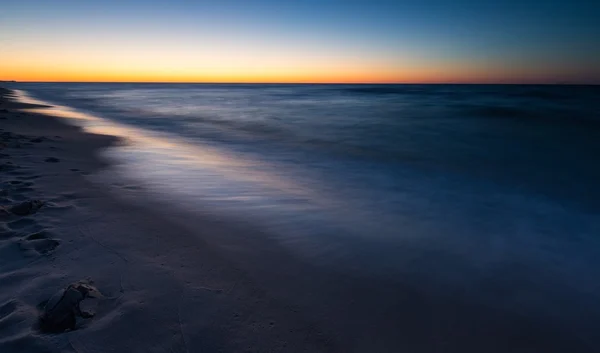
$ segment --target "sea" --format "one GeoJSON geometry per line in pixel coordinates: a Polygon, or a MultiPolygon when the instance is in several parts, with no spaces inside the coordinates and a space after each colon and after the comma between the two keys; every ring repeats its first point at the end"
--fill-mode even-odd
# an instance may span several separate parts
{"type": "MultiPolygon", "coordinates": [[[[92,131],[117,134],[127,140],[103,153],[115,163],[114,172],[143,186],[164,205],[188,214],[203,213],[269,231],[261,233],[288,255],[321,271],[349,275],[385,288],[399,283],[424,295],[446,296],[515,314],[523,322],[544,323],[578,342],[583,347],[600,347],[596,336],[600,321],[600,86],[530,85],[221,84],[83,83],[17,83],[9,85],[27,97],[54,105],[63,117],[92,131]]],[[[519,337],[518,332],[511,338],[520,342],[554,336],[551,329],[535,337],[519,337]]],[[[393,297],[382,300],[393,305],[393,297]]]]}

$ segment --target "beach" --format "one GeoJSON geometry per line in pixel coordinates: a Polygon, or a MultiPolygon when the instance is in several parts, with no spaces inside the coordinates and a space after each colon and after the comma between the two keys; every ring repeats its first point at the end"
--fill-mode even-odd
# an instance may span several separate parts
{"type": "MultiPolygon", "coordinates": [[[[189,138],[167,143],[164,135],[143,136],[126,130],[113,134],[93,133],[67,118],[52,116],[43,106],[24,103],[17,91],[2,90],[0,104],[1,170],[0,257],[0,352],[9,352],[542,352],[593,352],[599,345],[594,339],[598,315],[595,259],[595,188],[589,187],[580,197],[540,203],[561,179],[551,180],[545,185],[520,179],[516,188],[504,175],[488,183],[463,180],[451,173],[439,178],[441,167],[422,167],[428,159],[407,158],[400,169],[394,180],[407,186],[398,192],[398,210],[383,203],[397,196],[373,183],[368,195],[387,195],[353,213],[354,194],[338,202],[328,187],[308,193],[309,185],[299,169],[288,169],[304,188],[284,182],[284,172],[277,174],[265,164],[251,164],[250,156],[266,141],[272,144],[271,128],[244,125],[222,136],[207,127],[197,130],[239,146],[252,130],[260,133],[239,160],[199,144],[185,154],[189,138]],[[43,302],[75,281],[90,280],[103,296],[81,302],[95,317],[77,319],[77,329],[61,333],[42,333],[37,324],[43,302]],[[227,178],[228,174],[242,174],[247,179],[294,191],[304,208],[283,197],[256,201],[227,178]],[[15,214],[10,207],[32,200],[40,200],[44,206],[15,214]],[[338,222],[339,228],[319,228],[308,221],[319,216],[338,222]],[[222,206],[242,202],[256,213],[237,218],[237,209],[222,206]],[[143,164],[144,153],[153,148],[169,157],[143,164]],[[203,174],[212,167],[222,168],[216,182],[203,174]],[[313,214],[306,204],[330,201],[313,214]],[[419,167],[437,177],[410,174],[419,167]],[[195,202],[216,189],[219,196],[195,202]],[[529,184],[534,186],[531,194],[518,198],[529,184]],[[128,166],[140,175],[121,173],[128,166]],[[557,237],[569,229],[573,238],[557,237]]],[[[339,144],[311,141],[308,164],[325,165],[330,177],[337,164],[352,169],[355,165],[342,159],[339,144]],[[323,164],[310,153],[318,148],[318,158],[332,153],[337,159],[323,164]]],[[[375,161],[390,162],[362,145],[342,150],[368,166],[355,169],[378,176],[375,161]]],[[[288,148],[302,149],[300,141],[277,131],[288,148]]],[[[119,86],[113,100],[126,96],[128,90],[119,86]]],[[[163,100],[144,101],[166,110],[163,100]]],[[[293,154],[282,148],[271,148],[291,159],[293,154]]],[[[480,168],[476,177],[487,177],[490,169],[480,168]]],[[[121,115],[135,117],[139,109],[129,109],[121,115]]],[[[569,196],[577,195],[579,185],[570,185],[569,196]]],[[[439,160],[450,165],[453,156],[449,153],[439,160]]],[[[458,158],[452,173],[465,169],[458,158]]],[[[174,124],[153,111],[142,122],[155,116],[174,124]]],[[[357,88],[342,88],[354,98],[357,88]]],[[[360,180],[361,174],[341,171],[360,180]]],[[[340,180],[338,186],[358,186],[340,180]]],[[[153,97],[143,85],[144,97],[153,97]]],[[[35,92],[37,85],[24,86],[35,92]]]]}
{"type": "MultiPolygon", "coordinates": [[[[0,281],[0,345],[2,352],[55,352],[64,351],[87,352],[127,351],[136,352],[164,351],[181,352],[214,351],[232,352],[249,351],[263,352],[274,351],[322,352],[335,351],[334,345],[315,325],[253,285],[241,270],[200,239],[164,219],[164,210],[149,205],[145,208],[125,204],[110,194],[128,191],[131,185],[122,185],[111,191],[97,187],[85,177],[106,165],[97,155],[98,150],[119,142],[113,137],[90,134],[50,116],[21,112],[20,109],[37,107],[12,102],[10,91],[3,90],[0,111],[2,131],[2,205],[8,205],[32,199],[44,200],[45,206],[28,216],[3,215],[2,222],[0,281]],[[60,335],[43,334],[37,331],[38,305],[71,283],[82,279],[91,279],[105,298],[92,303],[95,318],[81,321],[79,329],[60,335]],[[34,240],[26,239],[30,234],[41,234],[34,240]]],[[[208,224],[201,232],[220,232],[217,226],[208,224]]]]}
{"type": "Polygon", "coordinates": [[[87,1],[9,0],[0,3],[0,353],[600,353],[600,1],[420,1],[416,0],[290,1],[261,0],[201,1],[87,1]]]}

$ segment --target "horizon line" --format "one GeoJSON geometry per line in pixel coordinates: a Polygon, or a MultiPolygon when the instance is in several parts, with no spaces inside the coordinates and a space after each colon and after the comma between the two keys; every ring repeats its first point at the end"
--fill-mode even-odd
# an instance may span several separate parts
{"type": "Polygon", "coordinates": [[[216,84],[259,85],[257,84],[268,85],[270,84],[275,85],[526,85],[577,86],[595,86],[600,85],[600,82],[596,83],[558,82],[542,82],[538,83],[530,82],[259,82],[240,82],[218,81],[128,81],[39,81],[27,80],[23,81],[17,80],[0,80],[0,84],[5,83],[99,83],[114,84],[118,83],[127,84],[216,84]]]}

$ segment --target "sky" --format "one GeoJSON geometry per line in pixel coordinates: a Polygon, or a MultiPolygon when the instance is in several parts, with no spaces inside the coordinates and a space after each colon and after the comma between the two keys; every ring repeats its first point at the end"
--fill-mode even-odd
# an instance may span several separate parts
{"type": "Polygon", "coordinates": [[[501,1],[445,0],[250,0],[195,1],[171,0],[2,0],[0,7],[0,80],[39,81],[180,82],[341,82],[406,83],[600,83],[600,0],[505,0],[501,1]]]}

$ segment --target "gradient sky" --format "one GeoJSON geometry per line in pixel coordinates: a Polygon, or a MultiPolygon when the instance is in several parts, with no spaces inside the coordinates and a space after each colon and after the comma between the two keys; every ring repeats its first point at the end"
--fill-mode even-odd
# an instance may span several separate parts
{"type": "Polygon", "coordinates": [[[600,0],[533,0],[475,1],[471,0],[297,0],[223,0],[219,1],[147,0],[3,0],[0,6],[0,78],[27,81],[157,81],[180,82],[395,82],[600,83],[600,0]]]}

